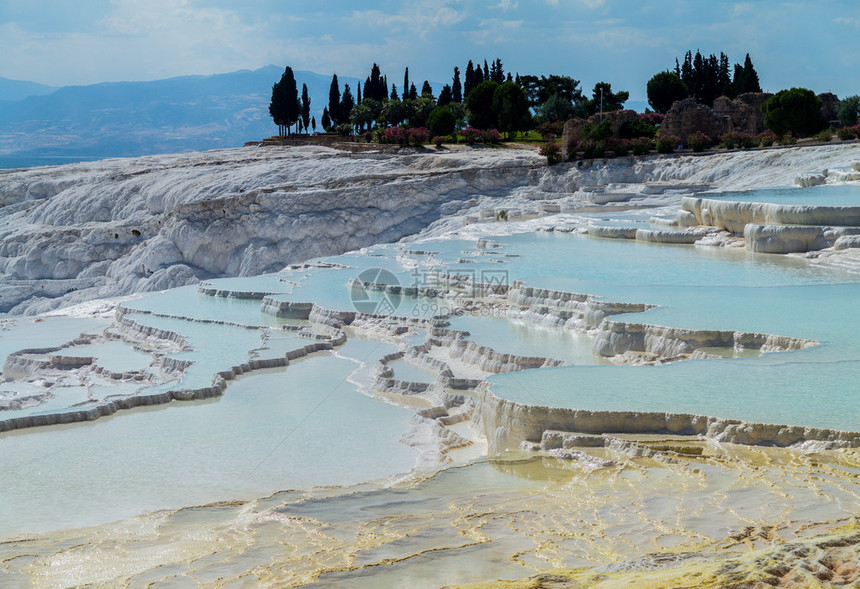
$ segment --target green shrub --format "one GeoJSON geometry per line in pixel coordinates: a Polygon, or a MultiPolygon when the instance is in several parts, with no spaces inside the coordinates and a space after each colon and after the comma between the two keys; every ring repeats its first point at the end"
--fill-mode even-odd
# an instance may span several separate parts
{"type": "Polygon", "coordinates": [[[617,157],[623,157],[628,155],[630,151],[630,141],[625,139],[621,139],[619,140],[613,140],[609,142],[609,147],[613,153],[617,157]]]}
{"type": "Polygon", "coordinates": [[[827,129],[820,132],[816,137],[817,140],[824,142],[830,142],[832,138],[833,133],[833,129],[827,129]]]}
{"type": "Polygon", "coordinates": [[[841,140],[845,141],[848,140],[852,140],[858,138],[854,127],[841,127],[837,132],[837,137],[841,140]]]}
{"type": "Polygon", "coordinates": [[[632,139],[630,143],[632,152],[635,155],[646,155],[650,152],[653,147],[653,141],[646,137],[641,137],[632,139]]]}
{"type": "Polygon", "coordinates": [[[446,106],[436,107],[430,112],[427,121],[427,127],[434,136],[443,136],[448,135],[454,132],[456,123],[454,113],[446,106]]]}
{"type": "Polygon", "coordinates": [[[860,96],[855,95],[844,98],[840,101],[837,110],[837,116],[841,124],[846,127],[856,125],[860,119],[860,96]]]}
{"type": "Polygon", "coordinates": [[[795,145],[798,139],[789,133],[785,134],[780,136],[779,139],[779,144],[784,146],[789,145],[795,145]]]}
{"type": "Polygon", "coordinates": [[[604,144],[601,142],[591,140],[582,141],[581,147],[583,152],[583,158],[588,159],[603,157],[605,148],[604,144]]]}
{"type": "Polygon", "coordinates": [[[802,137],[812,136],[825,128],[827,124],[821,112],[821,101],[812,90],[802,88],[793,88],[789,90],[783,90],[773,95],[764,102],[761,108],[767,128],[779,136],[788,133],[802,137]]]}
{"type": "Polygon", "coordinates": [[[658,153],[664,154],[673,153],[675,149],[680,143],[680,138],[675,136],[667,135],[665,136],[659,136],[656,140],[656,149],[658,153]]]}
{"type": "Polygon", "coordinates": [[[611,123],[607,120],[600,122],[589,122],[584,125],[582,135],[584,139],[597,142],[605,140],[612,136],[611,123]]]}
{"type": "Polygon", "coordinates": [[[635,120],[626,122],[619,128],[619,135],[623,138],[631,139],[639,137],[647,137],[652,138],[656,136],[658,130],[657,126],[639,118],[635,120]]]}

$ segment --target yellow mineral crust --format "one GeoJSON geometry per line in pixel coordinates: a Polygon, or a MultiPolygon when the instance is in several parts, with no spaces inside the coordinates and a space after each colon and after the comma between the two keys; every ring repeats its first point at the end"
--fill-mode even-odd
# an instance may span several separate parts
{"type": "Polygon", "coordinates": [[[182,584],[218,587],[298,587],[313,583],[355,587],[433,587],[470,582],[489,587],[804,587],[849,585],[858,581],[860,490],[860,449],[840,449],[811,453],[793,449],[736,446],[697,438],[654,436],[625,436],[606,448],[568,448],[566,460],[546,453],[515,453],[430,473],[391,485],[287,491],[253,501],[224,503],[154,513],[96,527],[21,537],[0,543],[0,586],[66,587],[70,586],[139,587],[182,584]]]}

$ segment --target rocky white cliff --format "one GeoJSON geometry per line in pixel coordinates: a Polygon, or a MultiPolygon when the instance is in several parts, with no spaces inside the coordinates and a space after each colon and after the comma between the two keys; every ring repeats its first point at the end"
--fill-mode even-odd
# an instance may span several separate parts
{"type": "Polygon", "coordinates": [[[335,254],[416,234],[435,223],[436,232],[459,227],[472,216],[501,207],[552,215],[554,201],[573,208],[635,197],[676,204],[682,195],[718,184],[721,189],[790,185],[797,174],[848,165],[860,152],[857,144],[816,147],[728,153],[705,158],[655,156],[563,164],[550,168],[531,150],[478,148],[392,152],[351,152],[319,147],[239,149],[105,161],[0,173],[0,313],[33,314],[86,300],[170,288],[213,277],[260,274],[316,256],[335,254]]]}

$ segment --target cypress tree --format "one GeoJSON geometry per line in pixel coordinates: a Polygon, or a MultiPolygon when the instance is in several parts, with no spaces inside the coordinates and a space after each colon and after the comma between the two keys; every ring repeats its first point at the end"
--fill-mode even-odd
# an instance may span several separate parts
{"type": "Polygon", "coordinates": [[[416,100],[418,98],[418,94],[417,89],[414,83],[413,82],[410,86],[409,94],[408,95],[408,99],[412,100],[416,100]]]}
{"type": "MultiPolygon", "coordinates": [[[[473,80],[475,88],[484,81],[489,81],[483,75],[481,67],[480,66],[475,68],[473,80]]],[[[468,92],[467,95],[468,97],[468,92]]]]}
{"type": "Polygon", "coordinates": [[[394,101],[399,100],[399,97],[397,92],[396,85],[392,83],[391,88],[391,92],[389,98],[389,100],[394,101]]]}
{"type": "Polygon", "coordinates": [[[327,111],[324,111],[323,120],[323,127],[327,129],[334,123],[335,125],[339,123],[340,119],[338,111],[340,104],[340,92],[336,73],[334,74],[331,83],[329,93],[329,101],[327,111]],[[329,125],[326,125],[326,121],[327,117],[330,121],[329,125]]]}
{"type": "Polygon", "coordinates": [[[465,78],[463,92],[463,96],[467,96],[476,85],[475,80],[475,69],[472,61],[469,59],[465,73],[465,78]]]}
{"type": "Polygon", "coordinates": [[[385,99],[388,93],[387,90],[387,86],[383,84],[381,77],[380,68],[375,62],[372,67],[370,78],[370,85],[365,85],[365,96],[381,102],[385,99]]]}
{"type": "Polygon", "coordinates": [[[459,68],[455,66],[454,71],[453,83],[451,88],[452,94],[452,102],[462,103],[462,88],[460,80],[460,73],[459,68]]]}
{"type": "Polygon", "coordinates": [[[423,97],[428,97],[432,99],[434,98],[432,88],[429,83],[429,81],[425,80],[422,86],[421,95],[423,97]]]}
{"type": "Polygon", "coordinates": [[[332,126],[332,122],[330,117],[328,108],[326,107],[323,111],[321,122],[324,130],[328,130],[332,126]]]}
{"type": "Polygon", "coordinates": [[[357,104],[360,104],[362,101],[361,82],[357,82],[357,86],[356,101],[357,104]]]}
{"type": "Polygon", "coordinates": [[[728,56],[721,51],[719,63],[718,84],[721,95],[727,96],[731,96],[732,92],[731,83],[731,76],[729,71],[730,65],[728,56]]]}
{"type": "Polygon", "coordinates": [[[349,121],[351,113],[355,105],[354,99],[351,93],[349,85],[346,83],[344,89],[339,106],[339,114],[341,118],[341,124],[347,124],[349,121]]]}
{"type": "Polygon", "coordinates": [[[754,68],[749,54],[747,52],[743,67],[743,86],[740,93],[751,92],[762,92],[758,75],[754,68]]]}
{"type": "Polygon", "coordinates": [[[284,89],[285,87],[284,80],[285,73],[279,81],[273,85],[271,99],[269,107],[269,112],[273,120],[278,127],[278,135],[282,137],[285,133],[284,124],[284,89]]]}
{"type": "Polygon", "coordinates": [[[409,81],[409,72],[408,67],[406,67],[404,76],[403,89],[403,101],[409,99],[409,90],[410,86],[409,81]]]}
{"type": "Polygon", "coordinates": [[[311,118],[311,127],[314,133],[315,133],[316,129],[316,125],[315,116],[311,118]]]}
{"type": "Polygon", "coordinates": [[[311,100],[309,96],[308,91],[306,84],[303,84],[302,92],[301,113],[301,117],[305,131],[307,131],[309,127],[310,117],[310,108],[311,100]]]}
{"type": "Polygon", "coordinates": [[[487,60],[485,58],[483,68],[483,80],[491,80],[490,73],[488,66],[487,60]]]}

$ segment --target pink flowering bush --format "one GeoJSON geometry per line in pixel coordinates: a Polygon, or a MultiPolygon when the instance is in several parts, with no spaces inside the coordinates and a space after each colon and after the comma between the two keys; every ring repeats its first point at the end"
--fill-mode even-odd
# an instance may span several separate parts
{"type": "Polygon", "coordinates": [[[701,152],[712,143],[711,138],[701,132],[697,132],[688,136],[685,145],[695,152],[701,152]]]}
{"type": "Polygon", "coordinates": [[[408,129],[408,143],[416,147],[418,147],[430,141],[430,137],[429,130],[424,127],[420,127],[416,128],[408,129]]]}
{"type": "Polygon", "coordinates": [[[500,143],[502,139],[500,132],[496,129],[490,129],[482,132],[482,139],[485,143],[489,143],[496,144],[500,143]]]}
{"type": "Polygon", "coordinates": [[[541,146],[539,151],[540,155],[545,156],[547,161],[547,165],[550,166],[558,163],[561,159],[561,148],[556,142],[547,142],[541,146]]]}
{"type": "Polygon", "coordinates": [[[669,135],[662,136],[661,134],[656,140],[655,144],[657,152],[663,154],[673,153],[677,147],[681,142],[680,137],[669,135]]]}
{"type": "Polygon", "coordinates": [[[661,124],[665,118],[664,114],[653,112],[647,113],[639,113],[638,116],[640,119],[652,125],[656,126],[661,124]]]}
{"type": "Polygon", "coordinates": [[[477,143],[482,137],[482,131],[470,126],[466,126],[461,132],[465,142],[470,145],[477,143]]]}
{"type": "Polygon", "coordinates": [[[771,146],[776,143],[778,139],[776,135],[770,131],[764,131],[758,135],[759,144],[763,147],[767,147],[771,146]]]}
{"type": "Polygon", "coordinates": [[[443,145],[445,141],[445,137],[440,135],[441,136],[434,136],[432,140],[432,141],[437,148],[442,146],[443,145]]]}
{"type": "Polygon", "coordinates": [[[759,146],[760,140],[758,136],[746,133],[738,132],[729,132],[720,137],[721,142],[725,145],[726,149],[744,148],[746,149],[759,146]]]}

